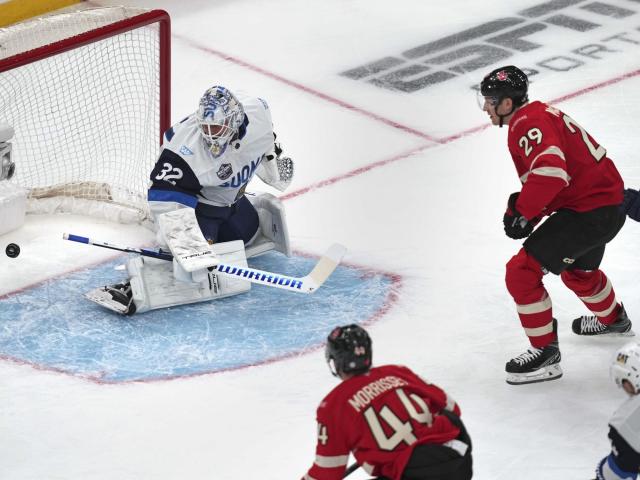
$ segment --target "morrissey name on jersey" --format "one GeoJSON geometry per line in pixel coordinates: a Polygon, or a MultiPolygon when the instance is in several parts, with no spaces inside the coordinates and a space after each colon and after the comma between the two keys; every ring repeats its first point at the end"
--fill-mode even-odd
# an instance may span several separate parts
{"type": "Polygon", "coordinates": [[[394,388],[408,385],[408,382],[396,376],[387,376],[368,384],[361,389],[357,391],[355,395],[348,400],[349,404],[358,412],[369,404],[374,398],[383,393],[394,388]]]}

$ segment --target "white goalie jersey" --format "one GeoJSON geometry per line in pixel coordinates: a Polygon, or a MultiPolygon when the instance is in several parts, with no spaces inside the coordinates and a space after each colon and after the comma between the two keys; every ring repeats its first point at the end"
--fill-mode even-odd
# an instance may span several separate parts
{"type": "Polygon", "coordinates": [[[245,120],[241,128],[237,139],[232,140],[224,153],[216,158],[212,155],[203,139],[194,113],[169,129],[165,134],[161,154],[150,176],[152,183],[148,193],[149,205],[154,216],[185,206],[193,208],[200,204],[218,207],[233,205],[242,195],[247,185],[256,173],[266,183],[282,190],[287,186],[291,178],[283,180],[278,169],[279,160],[274,153],[274,136],[271,116],[268,104],[262,99],[237,93],[237,97],[242,104],[245,114],[245,120]]]}

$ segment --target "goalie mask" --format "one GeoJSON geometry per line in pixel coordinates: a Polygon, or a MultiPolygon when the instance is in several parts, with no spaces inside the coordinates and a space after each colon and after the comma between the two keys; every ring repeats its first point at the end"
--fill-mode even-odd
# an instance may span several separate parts
{"type": "Polygon", "coordinates": [[[341,373],[350,374],[360,374],[365,373],[371,368],[372,352],[372,342],[367,332],[356,324],[334,328],[328,337],[325,352],[326,359],[334,376],[340,376],[341,373]]]}
{"type": "Polygon", "coordinates": [[[617,385],[625,390],[630,395],[640,393],[640,344],[634,342],[626,345],[619,349],[616,353],[610,368],[610,372],[611,376],[617,385]],[[625,387],[626,382],[630,384],[625,387]],[[632,386],[634,391],[629,387],[632,386]]]}
{"type": "Polygon", "coordinates": [[[202,97],[196,115],[202,137],[213,157],[218,157],[224,153],[228,145],[237,135],[239,130],[245,119],[245,114],[242,105],[234,95],[227,89],[221,86],[215,86],[208,89],[202,97]]]}

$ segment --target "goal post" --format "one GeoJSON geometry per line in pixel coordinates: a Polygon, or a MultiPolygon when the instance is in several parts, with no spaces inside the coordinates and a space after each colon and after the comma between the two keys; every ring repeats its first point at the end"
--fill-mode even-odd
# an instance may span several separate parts
{"type": "Polygon", "coordinates": [[[39,212],[62,210],[94,215],[101,210],[107,218],[112,218],[111,211],[120,211],[113,219],[117,221],[143,221],[148,212],[146,197],[149,174],[158,156],[163,132],[170,127],[170,19],[166,11],[124,7],[105,7],[47,16],[0,29],[0,122],[8,123],[16,131],[12,143],[16,169],[12,182],[29,190],[29,210],[39,212]]]}

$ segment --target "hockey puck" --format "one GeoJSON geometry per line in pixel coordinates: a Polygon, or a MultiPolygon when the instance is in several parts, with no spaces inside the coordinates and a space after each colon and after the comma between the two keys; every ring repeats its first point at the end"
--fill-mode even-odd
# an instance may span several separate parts
{"type": "Polygon", "coordinates": [[[6,255],[11,258],[15,258],[19,256],[20,252],[20,248],[17,244],[13,243],[9,243],[11,244],[8,244],[5,250],[6,255]]]}

